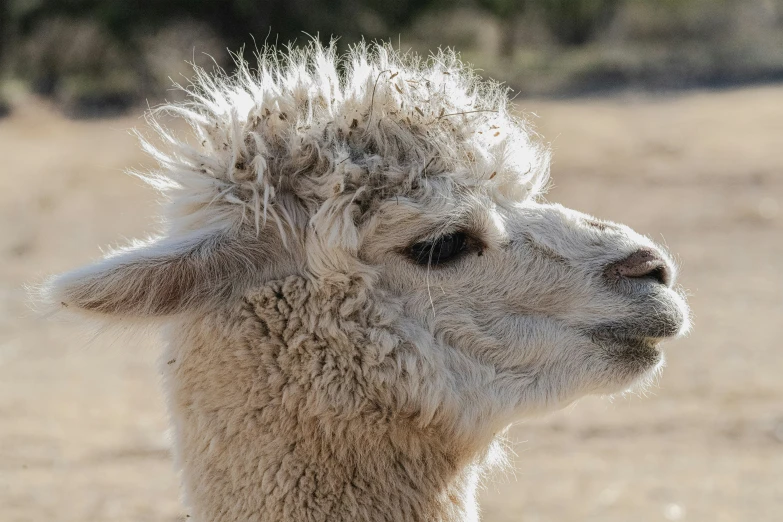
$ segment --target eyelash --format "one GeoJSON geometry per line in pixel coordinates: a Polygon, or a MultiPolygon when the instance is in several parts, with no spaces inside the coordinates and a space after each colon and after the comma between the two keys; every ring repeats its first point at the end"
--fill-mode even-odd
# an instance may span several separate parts
{"type": "Polygon", "coordinates": [[[469,237],[463,232],[456,232],[438,238],[434,240],[415,243],[409,247],[408,252],[409,258],[419,265],[436,266],[456,259],[469,250],[469,237]]]}

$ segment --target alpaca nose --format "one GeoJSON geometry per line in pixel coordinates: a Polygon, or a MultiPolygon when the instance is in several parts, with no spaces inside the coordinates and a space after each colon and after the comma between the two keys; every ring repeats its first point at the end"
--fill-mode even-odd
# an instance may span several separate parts
{"type": "Polygon", "coordinates": [[[672,281],[672,268],[667,261],[659,253],[652,249],[648,248],[642,248],[622,260],[612,263],[605,269],[605,273],[608,278],[614,280],[619,280],[624,278],[635,279],[641,279],[648,278],[653,279],[664,285],[669,286],[672,281]]]}

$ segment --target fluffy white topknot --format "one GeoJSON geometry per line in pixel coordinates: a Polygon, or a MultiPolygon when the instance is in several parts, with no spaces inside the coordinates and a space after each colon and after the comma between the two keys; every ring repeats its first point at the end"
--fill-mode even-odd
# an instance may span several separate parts
{"type": "Polygon", "coordinates": [[[312,42],[305,47],[281,52],[270,47],[260,54],[257,70],[240,59],[234,75],[199,70],[188,91],[189,102],[162,106],[151,113],[150,122],[160,136],[161,145],[142,139],[144,148],[160,163],[160,171],[142,176],[172,197],[168,217],[178,229],[194,229],[229,220],[258,227],[270,217],[275,221],[284,242],[287,234],[297,234],[313,217],[340,201],[358,205],[360,210],[351,217],[356,222],[379,201],[392,197],[411,197],[429,189],[426,180],[435,178],[469,186],[485,186],[508,200],[521,200],[538,194],[547,182],[549,151],[532,140],[533,134],[524,121],[512,114],[506,87],[482,79],[452,51],[441,51],[424,60],[411,53],[402,53],[387,44],[359,44],[340,56],[334,47],[312,42]],[[197,139],[180,139],[162,125],[160,113],[175,114],[189,123],[197,139]]]}

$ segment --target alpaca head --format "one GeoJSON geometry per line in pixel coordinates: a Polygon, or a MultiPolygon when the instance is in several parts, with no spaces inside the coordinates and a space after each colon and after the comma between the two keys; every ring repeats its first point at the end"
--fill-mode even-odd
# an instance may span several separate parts
{"type": "MultiPolygon", "coordinates": [[[[643,381],[662,365],[659,341],[682,333],[688,326],[687,306],[673,286],[675,271],[670,258],[659,246],[623,225],[607,222],[540,200],[548,172],[548,150],[537,144],[527,124],[512,113],[504,88],[478,79],[455,55],[443,52],[424,62],[384,46],[359,46],[343,58],[316,44],[283,57],[267,54],[255,72],[242,65],[234,77],[199,75],[189,103],[161,109],[187,121],[195,132],[183,140],[151,118],[163,145],[142,142],[162,168],[146,177],[168,196],[166,228],[159,238],[116,252],[99,263],[52,279],[47,287],[48,298],[59,306],[112,318],[160,321],[228,307],[254,289],[295,275],[325,295],[361,297],[362,307],[382,312],[391,357],[397,344],[408,347],[390,367],[396,376],[367,380],[367,386],[398,387],[423,410],[435,410],[452,429],[494,432],[524,414],[558,408],[584,395],[621,392],[643,381]]],[[[372,313],[358,322],[373,328],[372,313]]]]}

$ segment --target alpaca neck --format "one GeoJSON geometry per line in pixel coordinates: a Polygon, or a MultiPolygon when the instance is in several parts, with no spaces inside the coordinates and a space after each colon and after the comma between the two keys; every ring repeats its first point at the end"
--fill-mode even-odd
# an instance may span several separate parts
{"type": "MultiPolygon", "coordinates": [[[[478,519],[474,498],[482,448],[455,443],[434,425],[421,429],[416,418],[382,409],[371,399],[341,388],[349,378],[340,376],[339,360],[322,360],[320,355],[331,349],[321,344],[284,344],[285,328],[299,325],[296,319],[274,315],[286,308],[278,303],[286,288],[263,294],[268,299],[250,308],[206,316],[173,327],[162,367],[175,434],[175,456],[181,469],[186,503],[195,522],[235,522],[321,520],[424,521],[459,522],[478,519]],[[337,376],[322,380],[327,371],[337,376]]],[[[335,346],[332,354],[345,353],[345,346],[335,346]]]]}
{"type": "MultiPolygon", "coordinates": [[[[418,433],[373,423],[376,419],[353,419],[343,422],[304,420],[293,415],[275,414],[279,421],[267,424],[259,417],[256,424],[232,427],[229,420],[214,412],[197,412],[178,427],[179,458],[182,463],[186,496],[196,522],[322,520],[327,521],[363,520],[396,522],[415,521],[463,522],[478,520],[475,493],[479,467],[463,461],[464,457],[445,449],[442,443],[430,440],[418,433]],[[350,431],[356,425],[364,425],[362,432],[350,431]]],[[[245,411],[242,416],[247,419],[253,412],[245,411]]]]}

